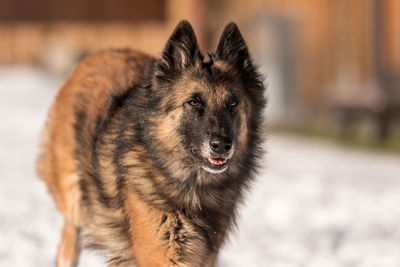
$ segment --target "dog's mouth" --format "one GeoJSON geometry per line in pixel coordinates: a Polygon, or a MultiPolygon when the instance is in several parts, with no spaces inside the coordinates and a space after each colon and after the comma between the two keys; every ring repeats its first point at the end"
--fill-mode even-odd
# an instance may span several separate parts
{"type": "Polygon", "coordinates": [[[207,158],[210,163],[217,166],[224,165],[224,164],[228,162],[227,161],[228,159],[226,158],[221,157],[217,158],[207,158]]]}
{"type": "Polygon", "coordinates": [[[219,156],[217,157],[205,157],[200,154],[198,150],[194,149],[192,149],[192,153],[194,154],[196,158],[200,159],[202,166],[202,168],[208,172],[213,173],[221,173],[225,171],[227,169],[228,165],[228,157],[219,156]]]}

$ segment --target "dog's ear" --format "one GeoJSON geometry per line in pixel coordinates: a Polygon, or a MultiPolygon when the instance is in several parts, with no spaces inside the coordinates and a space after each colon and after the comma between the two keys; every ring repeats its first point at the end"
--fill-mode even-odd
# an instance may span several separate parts
{"type": "Polygon", "coordinates": [[[176,27],[174,31],[170,37],[162,53],[161,57],[159,61],[158,68],[159,74],[167,75],[180,73],[184,69],[198,62],[203,62],[203,57],[198,46],[195,34],[193,29],[189,22],[183,19],[176,27]]]}
{"type": "Polygon", "coordinates": [[[231,22],[224,29],[217,47],[216,53],[217,59],[227,61],[237,66],[242,68],[246,66],[246,64],[250,62],[250,58],[247,46],[236,24],[231,22]]]}
{"type": "Polygon", "coordinates": [[[263,94],[264,88],[262,75],[257,71],[257,69],[253,63],[251,58],[246,44],[236,24],[234,23],[229,23],[225,28],[222,34],[215,54],[217,60],[221,60],[226,61],[233,65],[241,71],[239,72],[249,91],[255,94],[255,99],[260,102],[260,106],[264,105],[263,102],[263,94]]]}

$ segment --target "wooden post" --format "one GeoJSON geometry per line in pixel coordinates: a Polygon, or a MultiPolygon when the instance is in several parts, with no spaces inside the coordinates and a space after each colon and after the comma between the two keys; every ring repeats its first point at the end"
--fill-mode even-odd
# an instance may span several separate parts
{"type": "Polygon", "coordinates": [[[168,4],[168,16],[167,14],[169,28],[174,28],[180,20],[185,19],[189,21],[192,25],[195,31],[198,43],[201,50],[203,54],[207,51],[208,45],[207,34],[208,36],[207,13],[207,0],[170,0],[168,4]]]}

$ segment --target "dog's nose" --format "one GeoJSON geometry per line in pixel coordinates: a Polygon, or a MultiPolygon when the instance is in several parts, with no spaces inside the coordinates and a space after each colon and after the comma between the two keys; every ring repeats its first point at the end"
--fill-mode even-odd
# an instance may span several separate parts
{"type": "Polygon", "coordinates": [[[232,141],[229,137],[225,137],[213,136],[215,137],[211,137],[211,139],[209,143],[211,150],[216,153],[221,154],[227,153],[231,150],[232,146],[232,141]]]}

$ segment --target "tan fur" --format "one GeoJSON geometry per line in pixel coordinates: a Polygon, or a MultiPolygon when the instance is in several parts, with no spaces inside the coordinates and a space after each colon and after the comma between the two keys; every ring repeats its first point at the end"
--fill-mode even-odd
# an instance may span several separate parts
{"type": "MultiPolygon", "coordinates": [[[[141,53],[121,50],[122,51],[108,51],[95,54],[88,57],[77,67],[71,76],[59,91],[50,112],[43,135],[42,144],[42,152],[37,163],[38,174],[46,183],[55,200],[57,207],[64,216],[65,222],[63,237],[59,250],[57,266],[75,266],[79,256],[77,243],[78,239],[79,228],[86,224],[86,213],[80,204],[81,198],[81,192],[79,188],[79,179],[77,164],[74,159],[74,153],[76,146],[73,126],[75,122],[74,106],[78,98],[87,97],[91,104],[84,107],[92,119],[87,120],[93,123],[90,127],[94,127],[95,120],[104,110],[110,93],[118,94],[135,84],[135,81],[139,79],[140,69],[145,61],[149,60],[151,57],[141,53]],[[98,68],[99,64],[104,68],[98,68]],[[115,92],[110,92],[111,88],[115,92]]],[[[107,166],[104,166],[103,170],[107,171],[107,166]]]]}
{"type": "Polygon", "coordinates": [[[94,127],[95,120],[104,110],[105,104],[110,93],[117,94],[135,84],[135,80],[139,79],[138,75],[142,66],[141,61],[148,60],[149,56],[137,52],[133,52],[128,51],[111,51],[95,54],[88,57],[78,66],[70,78],[61,88],[51,109],[44,133],[44,138],[42,146],[43,153],[40,157],[37,164],[39,176],[46,181],[56,201],[57,207],[64,215],[67,221],[79,226],[84,218],[84,211],[78,210],[80,206],[75,203],[81,198],[78,184],[77,164],[74,160],[74,151],[76,147],[74,137],[73,126],[75,122],[75,115],[72,108],[76,103],[77,98],[86,97],[90,100],[90,104],[85,107],[90,117],[94,127]],[[98,68],[99,64],[105,68],[98,68]]]}
{"type": "Polygon", "coordinates": [[[61,243],[59,247],[57,259],[57,267],[73,267],[77,265],[79,255],[80,251],[79,236],[79,231],[80,231],[77,227],[70,223],[66,222],[64,226],[62,239],[61,243]]]}
{"type": "Polygon", "coordinates": [[[178,264],[182,248],[173,244],[169,240],[184,239],[188,235],[195,235],[196,232],[194,228],[184,229],[179,232],[170,230],[176,228],[178,224],[189,225],[184,222],[185,216],[179,213],[164,213],[142,201],[136,194],[130,193],[127,197],[127,201],[128,212],[132,229],[133,242],[139,266],[152,266],[156,267],[173,266],[180,266],[184,267],[201,266],[205,267],[214,265],[216,254],[207,255],[208,259],[205,264],[203,259],[196,260],[197,255],[205,255],[206,249],[201,242],[193,244],[188,244],[193,250],[188,252],[194,254],[189,264],[182,263],[178,264]],[[159,240],[163,240],[166,232],[170,239],[160,243],[159,240]],[[164,215],[166,217],[165,222],[161,228],[159,226],[164,215]],[[135,216],[135,214],[141,214],[141,216],[135,216]]]}

